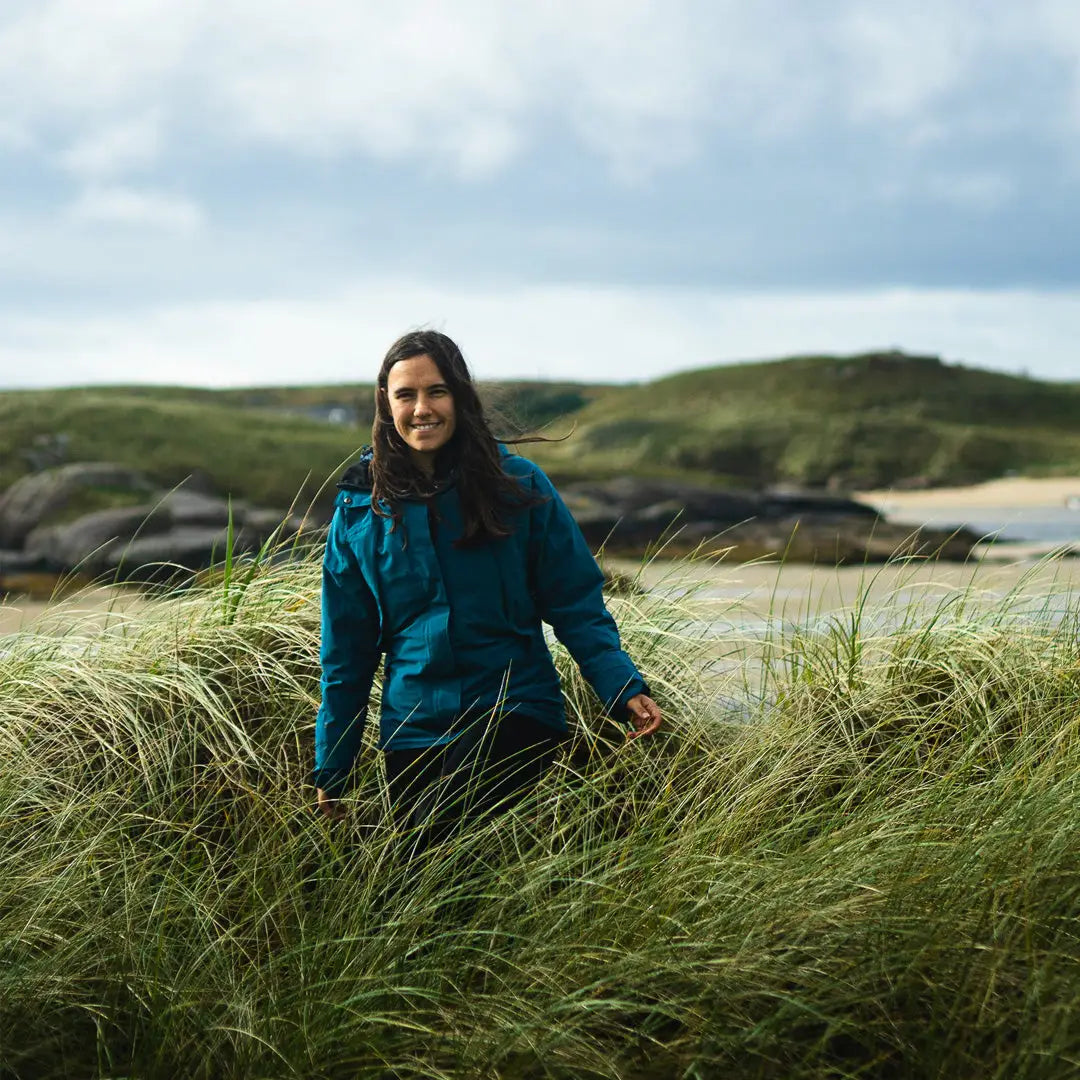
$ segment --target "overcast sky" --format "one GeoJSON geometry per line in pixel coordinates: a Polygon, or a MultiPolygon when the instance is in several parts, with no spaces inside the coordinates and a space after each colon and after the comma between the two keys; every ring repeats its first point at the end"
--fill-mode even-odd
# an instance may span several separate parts
{"type": "Polygon", "coordinates": [[[447,0],[440,2],[331,0],[2,0],[0,29],[0,386],[142,381],[219,385],[370,380],[386,345],[408,327],[431,324],[458,338],[478,375],[633,380],[712,363],[807,352],[900,347],[978,366],[1080,380],[1080,5],[1073,0],[861,0],[447,0]]]}

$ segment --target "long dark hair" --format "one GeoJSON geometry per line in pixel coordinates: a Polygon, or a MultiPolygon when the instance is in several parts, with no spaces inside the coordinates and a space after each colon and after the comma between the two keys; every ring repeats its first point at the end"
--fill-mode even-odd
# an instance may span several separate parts
{"type": "MultiPolygon", "coordinates": [[[[375,417],[372,430],[373,458],[371,467],[372,507],[378,515],[392,517],[395,528],[400,519],[396,504],[403,499],[429,497],[450,479],[457,483],[464,527],[458,545],[467,546],[510,535],[501,513],[507,508],[534,504],[539,500],[503,470],[499,445],[490,427],[470,372],[459,347],[447,335],[431,330],[417,330],[404,334],[389,349],[380,367],[375,392],[375,417]],[[424,355],[432,358],[452,396],[455,413],[455,432],[438,454],[436,478],[428,478],[415,464],[408,447],[394,425],[388,392],[388,376],[395,363],[424,355]],[[390,506],[389,515],[379,504],[383,500],[390,506]]],[[[549,440],[534,436],[498,440],[513,443],[549,440]]]]}

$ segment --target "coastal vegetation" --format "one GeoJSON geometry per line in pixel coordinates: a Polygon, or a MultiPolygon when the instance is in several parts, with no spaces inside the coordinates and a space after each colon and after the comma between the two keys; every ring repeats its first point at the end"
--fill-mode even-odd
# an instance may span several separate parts
{"type": "Polygon", "coordinates": [[[317,819],[305,786],[317,699],[318,561],[237,560],[185,593],[149,596],[133,611],[8,636],[0,653],[0,1075],[15,1077],[543,1077],[564,1078],[1059,1077],[1080,1069],[1080,848],[1080,637],[1075,596],[1018,587],[1003,598],[957,589],[916,605],[901,586],[892,600],[826,617],[742,619],[736,601],[705,601],[673,577],[647,590],[623,586],[609,603],[670,724],[651,745],[624,744],[560,649],[557,654],[575,735],[558,769],[524,806],[412,864],[385,821],[378,756],[366,754],[346,826],[317,819]]]}
{"type": "MultiPolygon", "coordinates": [[[[840,490],[970,483],[1012,473],[1080,472],[1080,384],[1053,383],[943,363],[935,358],[885,353],[852,357],[814,356],[700,369],[638,385],[621,386],[534,382],[481,384],[486,399],[501,417],[504,434],[540,429],[553,436],[574,432],[566,442],[523,447],[558,480],[619,476],[670,477],[715,486],[755,488],[779,484],[840,490]]],[[[354,386],[201,390],[167,387],[124,387],[0,392],[0,491],[39,466],[70,461],[108,461],[144,470],[159,486],[170,487],[193,475],[216,494],[282,510],[297,501],[304,506],[370,436],[371,387],[354,386]]]]}
{"type": "Polygon", "coordinates": [[[1036,475],[1054,471],[1080,471],[1080,384],[1055,383],[943,363],[936,358],[887,353],[851,357],[811,356],[690,371],[605,395],[575,414],[575,435],[569,443],[536,448],[537,459],[551,471],[569,476],[622,473],[683,476],[738,487],[761,487],[778,483],[840,490],[970,484],[1011,473],[1036,475]]]}
{"type": "MultiPolygon", "coordinates": [[[[110,462],[143,471],[160,486],[171,487],[192,477],[215,493],[282,510],[295,503],[304,507],[370,440],[372,387],[312,387],[229,390],[138,386],[0,392],[0,493],[22,476],[38,468],[79,461],[110,462]],[[330,422],[336,415],[347,422],[330,422]]],[[[509,431],[533,429],[579,407],[604,388],[579,388],[574,384],[490,384],[485,390],[509,431]]]]}

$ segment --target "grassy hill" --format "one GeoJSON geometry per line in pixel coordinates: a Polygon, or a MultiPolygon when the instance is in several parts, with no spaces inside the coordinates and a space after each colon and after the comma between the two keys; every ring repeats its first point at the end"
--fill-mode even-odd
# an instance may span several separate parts
{"type": "MultiPolygon", "coordinates": [[[[533,382],[490,383],[481,388],[503,434],[544,427],[553,436],[574,428],[568,441],[525,448],[558,478],[599,477],[622,473],[690,478],[709,483],[752,487],[779,483],[846,488],[974,482],[1008,473],[1080,472],[1080,384],[1051,383],[940,363],[936,358],[887,353],[852,357],[813,356],[701,369],[638,385],[615,386],[533,382]]],[[[217,491],[283,508],[298,495],[305,500],[370,438],[371,386],[357,385],[206,390],[168,387],[112,387],[0,393],[0,490],[47,458],[54,443],[67,460],[110,460],[142,467],[164,485],[176,484],[192,473],[202,473],[217,491]],[[331,410],[348,423],[326,423],[331,410]]]]}
{"type": "Polygon", "coordinates": [[[66,436],[66,460],[113,461],[143,469],[163,485],[172,486],[194,473],[206,476],[215,489],[271,506],[287,506],[298,492],[308,495],[367,439],[360,431],[289,416],[270,416],[258,410],[202,402],[181,392],[172,399],[108,389],[11,393],[0,395],[0,488],[32,469],[27,457],[53,436],[66,436]]]}
{"type": "Polygon", "coordinates": [[[849,357],[813,356],[711,368],[681,374],[605,395],[575,414],[576,432],[567,443],[537,448],[535,456],[558,475],[609,475],[620,472],[691,475],[704,480],[754,486],[784,482],[855,489],[882,485],[970,483],[1008,473],[1080,469],[1080,384],[1060,384],[944,364],[935,358],[889,353],[849,357]]]}
{"type": "MultiPolygon", "coordinates": [[[[109,460],[141,468],[165,486],[177,484],[193,473],[205,476],[216,490],[268,506],[285,507],[297,496],[306,501],[369,441],[373,410],[371,386],[352,385],[324,387],[278,387],[226,390],[147,386],[0,392],[0,491],[38,465],[71,461],[109,460]],[[331,423],[319,418],[334,409],[346,411],[350,423],[331,423]]],[[[483,390],[501,434],[528,430],[581,407],[606,388],[566,383],[490,383],[483,390]]]]}

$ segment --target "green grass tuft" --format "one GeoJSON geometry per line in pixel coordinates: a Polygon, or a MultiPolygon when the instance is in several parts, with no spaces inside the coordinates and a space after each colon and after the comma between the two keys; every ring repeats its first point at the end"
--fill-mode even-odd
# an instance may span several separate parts
{"type": "Polygon", "coordinates": [[[101,620],[4,638],[0,677],[0,1075],[18,1077],[765,1077],[1061,1077],[1080,1063],[1080,848],[1080,638],[1072,597],[946,593],[935,603],[856,606],[832,619],[745,621],[719,639],[703,602],[674,579],[646,593],[624,588],[609,604],[670,722],[652,742],[624,745],[560,649],[557,655],[577,736],[558,768],[527,803],[418,863],[406,864],[385,818],[379,759],[366,754],[347,827],[318,820],[305,787],[317,701],[318,563],[234,563],[220,581],[101,620]]]}

